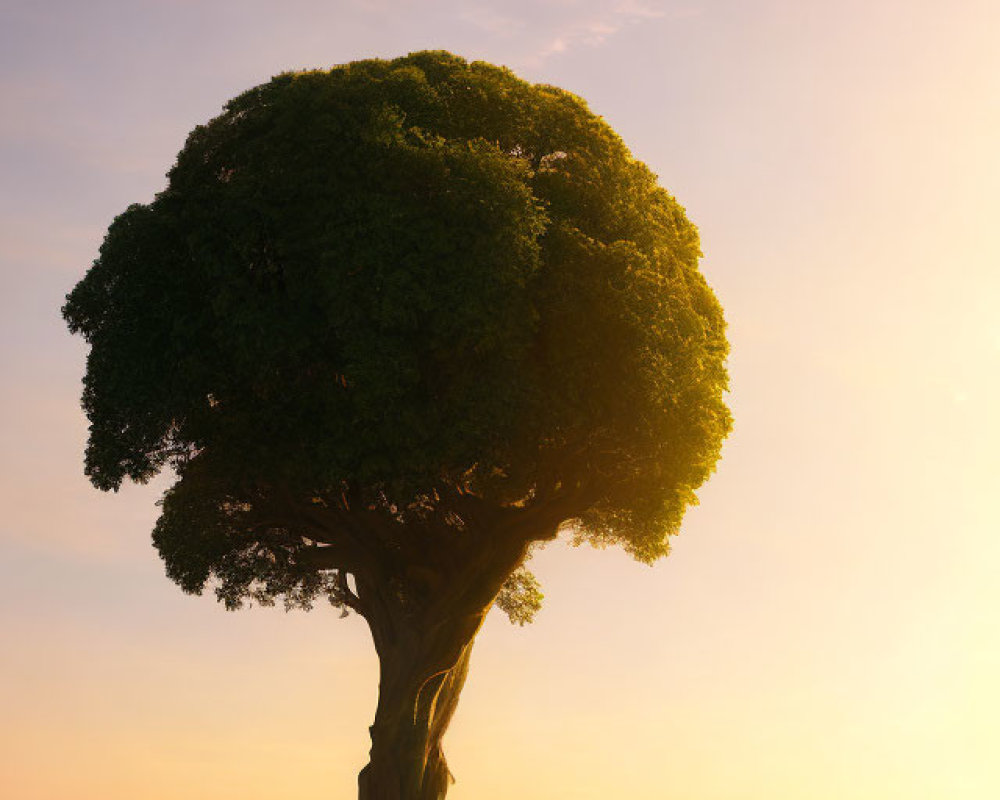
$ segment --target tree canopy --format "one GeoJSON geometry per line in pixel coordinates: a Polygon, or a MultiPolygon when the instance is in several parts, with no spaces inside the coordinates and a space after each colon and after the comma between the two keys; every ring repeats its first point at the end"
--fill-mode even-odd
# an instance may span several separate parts
{"type": "Polygon", "coordinates": [[[527,84],[508,70],[439,52],[419,52],[403,58],[354,62],[328,70],[282,74],[228,102],[222,114],[191,132],[163,189],[151,203],[132,205],[112,223],[95,264],[67,298],[64,317],[91,345],[82,401],[91,423],[85,470],[97,488],[113,490],[126,479],[142,483],[170,464],[179,480],[166,495],[154,538],[172,577],[187,591],[200,591],[210,579],[229,606],[251,597],[306,604],[320,592],[339,604],[342,593],[307,556],[318,544],[306,536],[287,535],[291,522],[266,526],[287,500],[383,514],[401,524],[432,519],[461,529],[470,500],[505,508],[553,508],[585,541],[620,545],[645,562],[662,556],[697,488],[712,471],[731,421],[723,400],[727,346],[720,306],[698,270],[699,237],[678,203],[581,98],[551,86],[527,84]]]}

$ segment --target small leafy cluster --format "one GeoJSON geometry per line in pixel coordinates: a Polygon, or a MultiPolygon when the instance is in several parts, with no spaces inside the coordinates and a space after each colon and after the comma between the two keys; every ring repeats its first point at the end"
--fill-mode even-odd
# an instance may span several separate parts
{"type": "Polygon", "coordinates": [[[534,575],[525,568],[521,567],[512,573],[504,584],[495,601],[495,605],[508,616],[511,622],[522,626],[533,621],[535,614],[540,610],[544,596],[541,591],[541,587],[534,575]]]}

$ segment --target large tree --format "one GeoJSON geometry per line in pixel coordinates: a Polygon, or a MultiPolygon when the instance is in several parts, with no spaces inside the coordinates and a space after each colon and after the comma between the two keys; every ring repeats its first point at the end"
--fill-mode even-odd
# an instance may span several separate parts
{"type": "Polygon", "coordinates": [[[530,619],[542,596],[523,564],[530,548],[566,529],[578,541],[620,545],[642,562],[664,556],[697,487],[710,475],[731,422],[723,400],[727,346],[721,309],[700,273],[698,233],[675,200],[580,98],[551,86],[527,84],[507,70],[437,51],[397,59],[360,61],[323,71],[284,74],[231,100],[221,115],[192,131],[163,189],[150,203],[131,206],[112,223],[94,265],[66,299],[64,318],[91,345],[82,401],[91,423],[85,470],[98,489],[116,490],[125,479],[142,483],[169,466],[178,480],[165,494],[153,537],[170,578],[192,594],[210,586],[229,609],[253,601],[307,607],[320,596],[368,621],[380,662],[380,689],[369,763],[358,780],[362,800],[440,800],[451,780],[440,745],[465,679],[473,639],[494,604],[520,623],[530,619]]]}

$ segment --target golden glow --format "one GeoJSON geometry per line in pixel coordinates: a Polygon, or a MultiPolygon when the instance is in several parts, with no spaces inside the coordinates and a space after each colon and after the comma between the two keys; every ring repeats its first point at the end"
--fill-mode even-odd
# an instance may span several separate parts
{"type": "MultiPolygon", "coordinates": [[[[616,25],[596,3],[544,3],[541,23],[526,5],[463,16],[444,1],[427,13],[402,2],[292,23],[249,11],[245,29],[273,34],[258,58],[210,14],[204,40],[198,4],[179,4],[201,76],[218,50],[240,56],[238,73],[212,84],[204,109],[177,111],[160,155],[137,149],[113,160],[114,191],[85,219],[109,143],[65,142],[46,111],[45,161],[89,184],[52,189],[38,167],[39,194],[24,207],[44,223],[12,227],[2,295],[9,376],[2,393],[0,612],[6,643],[0,662],[0,795],[25,800],[351,799],[365,754],[376,689],[375,657],[360,621],[269,611],[227,615],[206,599],[185,598],[165,578],[147,539],[156,487],[108,498],[86,490],[78,474],[85,422],[75,409],[82,350],[59,329],[57,305],[92,257],[97,239],[76,235],[135,196],[133,163],[153,163],[143,175],[151,193],[193,119],[210,117],[220,99],[281,69],[437,45],[521,68],[530,78],[566,86],[586,97],[663,177],[701,227],[707,274],[730,318],[735,434],[668,560],[648,569],[615,552],[553,546],[535,558],[547,602],[534,625],[519,630],[492,616],[478,639],[466,692],[445,745],[457,782],[448,800],[628,798],[632,800],[992,800],[1000,795],[1000,580],[1000,425],[996,422],[1000,382],[1000,60],[993,40],[1000,20],[995,2],[693,3],[684,15],[665,2],[631,3],[616,25]],[[518,51],[518,30],[548,25],[532,53],[518,51]],[[334,50],[316,30],[349,32],[334,50]],[[44,217],[57,194],[66,219],[44,217]],[[578,32],[608,28],[600,42],[578,32]]],[[[106,114],[135,98],[126,80],[106,89],[95,72],[86,85],[106,114]]],[[[201,84],[178,64],[148,69],[160,94],[201,84]]],[[[78,65],[66,63],[47,80],[66,87],[78,65]]],[[[5,143],[22,141],[17,127],[0,129],[5,143]]],[[[85,112],[53,102],[72,121],[85,112]]]]}

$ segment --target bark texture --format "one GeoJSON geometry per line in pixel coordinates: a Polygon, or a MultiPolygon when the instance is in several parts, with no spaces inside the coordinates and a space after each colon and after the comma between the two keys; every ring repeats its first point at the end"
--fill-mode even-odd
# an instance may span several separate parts
{"type": "Polygon", "coordinates": [[[449,669],[422,680],[418,677],[422,672],[404,661],[383,660],[379,700],[375,721],[371,728],[372,745],[369,763],[359,776],[359,800],[443,800],[453,779],[443,752],[442,738],[454,713],[467,672],[472,644],[471,640],[462,650],[457,662],[449,669]]]}
{"type": "Polygon", "coordinates": [[[530,539],[519,528],[496,525],[476,532],[466,529],[449,545],[435,551],[442,556],[433,563],[406,558],[406,567],[373,581],[357,578],[357,603],[369,624],[380,662],[379,699],[371,735],[370,761],[359,777],[359,800],[443,800],[453,780],[442,747],[442,739],[453,716],[466,678],[474,639],[504,581],[523,561],[530,539]]]}

